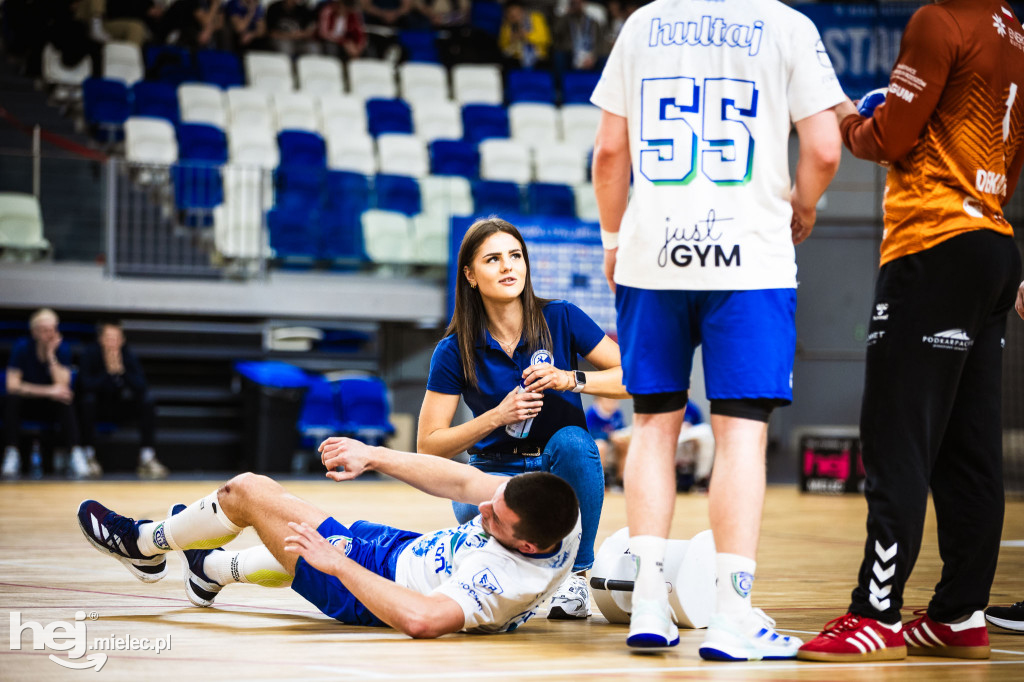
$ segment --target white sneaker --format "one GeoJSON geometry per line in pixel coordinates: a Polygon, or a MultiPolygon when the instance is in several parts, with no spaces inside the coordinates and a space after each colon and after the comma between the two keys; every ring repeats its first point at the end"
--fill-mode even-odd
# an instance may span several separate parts
{"type": "Polygon", "coordinates": [[[2,467],[2,478],[7,479],[17,478],[20,474],[21,468],[20,453],[16,448],[8,447],[5,451],[2,467]]]}
{"type": "Polygon", "coordinates": [[[590,594],[585,577],[570,573],[550,600],[548,619],[585,619],[592,615],[590,604],[590,594]]]}
{"type": "Polygon", "coordinates": [[[705,639],[699,650],[700,657],[706,660],[727,661],[777,660],[795,658],[802,641],[798,638],[779,634],[775,630],[775,621],[769,617],[759,608],[755,608],[740,618],[715,613],[711,616],[705,639]]]}
{"type": "Polygon", "coordinates": [[[677,646],[679,642],[678,628],[673,621],[671,611],[667,602],[650,599],[638,599],[634,597],[632,603],[629,634],[627,638],[627,646],[641,648],[656,648],[677,646]]]}
{"type": "Polygon", "coordinates": [[[71,453],[69,471],[71,477],[77,479],[83,479],[89,477],[90,470],[86,456],[82,448],[78,447],[73,447],[71,453]]]}

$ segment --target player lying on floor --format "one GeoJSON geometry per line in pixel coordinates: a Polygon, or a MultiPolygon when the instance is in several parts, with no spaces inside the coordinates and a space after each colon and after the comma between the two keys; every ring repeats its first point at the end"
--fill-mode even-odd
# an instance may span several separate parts
{"type": "Polygon", "coordinates": [[[347,528],[316,507],[292,495],[269,477],[248,473],[236,476],[210,495],[190,505],[176,504],[165,521],[139,521],[120,515],[90,499],[79,505],[78,520],[83,533],[95,548],[116,558],[141,582],[154,582],[166,575],[166,552],[183,551],[186,594],[196,606],[210,606],[224,585],[239,582],[274,587],[289,586],[328,616],[350,625],[389,625],[415,638],[430,638],[461,630],[480,633],[512,632],[536,613],[571,570],[580,540],[581,528],[578,502],[570,485],[551,473],[536,472],[507,477],[490,475],[469,466],[441,458],[372,447],[347,438],[330,438],[319,446],[328,477],[338,482],[352,479],[367,471],[379,471],[432,495],[479,506],[479,515],[458,527],[420,534],[359,520],[347,528]],[[253,526],[264,544],[240,551],[221,550],[247,526],[253,526]]]}

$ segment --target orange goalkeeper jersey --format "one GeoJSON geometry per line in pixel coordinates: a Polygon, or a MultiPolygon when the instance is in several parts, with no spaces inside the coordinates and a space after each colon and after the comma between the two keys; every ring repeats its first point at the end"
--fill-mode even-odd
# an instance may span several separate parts
{"type": "Polygon", "coordinates": [[[844,143],[857,158],[891,163],[886,182],[881,263],[927,249],[962,233],[985,228],[1011,236],[1014,230],[1001,213],[1019,178],[1024,157],[1024,29],[1008,5],[1000,0],[941,0],[918,10],[911,18],[903,36],[899,55],[891,74],[886,101],[876,109],[872,118],[846,116],[841,127],[844,143]]]}

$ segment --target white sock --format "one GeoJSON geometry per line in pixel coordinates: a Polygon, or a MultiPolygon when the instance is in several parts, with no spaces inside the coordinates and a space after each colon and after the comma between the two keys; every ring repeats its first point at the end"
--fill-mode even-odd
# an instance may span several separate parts
{"type": "Polygon", "coordinates": [[[243,583],[256,584],[266,587],[289,587],[293,578],[265,546],[259,545],[242,551],[217,551],[209,553],[204,561],[203,570],[211,580],[221,585],[233,583],[243,583]]]}
{"type": "Polygon", "coordinates": [[[155,459],[155,450],[151,447],[144,447],[140,449],[139,460],[139,464],[147,464],[155,459]]]}
{"type": "Polygon", "coordinates": [[[716,612],[724,615],[737,616],[743,616],[752,609],[750,595],[756,567],[756,562],[752,559],[739,555],[721,552],[716,554],[716,576],[717,580],[716,595],[716,612]]]}
{"type": "Polygon", "coordinates": [[[216,491],[190,505],[180,513],[160,522],[151,522],[140,525],[138,545],[140,550],[145,556],[189,549],[209,549],[227,544],[241,532],[242,527],[237,525],[227,517],[218,501],[216,491]]]}
{"type": "Polygon", "coordinates": [[[663,569],[663,565],[667,543],[667,539],[656,536],[646,535],[630,536],[629,543],[630,553],[634,556],[637,566],[633,595],[633,599],[667,600],[667,589],[663,569]]]}

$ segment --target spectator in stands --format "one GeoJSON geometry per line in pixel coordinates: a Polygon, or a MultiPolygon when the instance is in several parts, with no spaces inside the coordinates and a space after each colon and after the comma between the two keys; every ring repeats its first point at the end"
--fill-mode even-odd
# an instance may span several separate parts
{"type": "Polygon", "coordinates": [[[63,340],[58,328],[58,317],[52,309],[44,308],[34,312],[29,321],[31,337],[17,341],[12,350],[6,370],[5,431],[5,449],[2,471],[3,478],[13,478],[20,475],[21,467],[20,453],[18,447],[23,418],[58,425],[58,444],[71,448],[71,474],[77,478],[87,477],[89,470],[84,451],[79,444],[78,426],[72,406],[73,394],[71,387],[71,349],[63,340]]]}
{"type": "Polygon", "coordinates": [[[556,20],[554,30],[553,56],[555,69],[561,74],[570,69],[583,70],[591,70],[601,66],[604,27],[585,11],[583,0],[570,0],[567,12],[556,20]]]}
{"type": "Polygon", "coordinates": [[[160,33],[166,42],[196,49],[212,48],[222,46],[221,33],[223,26],[223,14],[218,0],[176,0],[168,8],[164,15],[160,33]]]}
{"type": "Polygon", "coordinates": [[[98,418],[119,422],[128,417],[136,417],[139,424],[141,443],[137,472],[141,478],[152,479],[165,478],[169,470],[155,458],[155,403],[149,392],[142,366],[132,349],[126,345],[122,324],[117,321],[104,321],[97,326],[97,340],[86,348],[81,359],[78,387],[78,400],[81,412],[82,440],[94,476],[102,475],[102,470],[95,456],[95,426],[98,418]]]}
{"type": "Polygon", "coordinates": [[[91,59],[91,72],[94,77],[102,77],[102,42],[98,41],[90,30],[90,26],[84,18],[88,13],[86,0],[56,0],[52,6],[52,12],[49,18],[51,22],[47,32],[47,37],[60,54],[62,64],[67,67],[74,67],[87,57],[91,59]]]}
{"type": "Polygon", "coordinates": [[[416,0],[415,9],[429,21],[430,25],[436,28],[452,28],[465,26],[469,22],[470,10],[470,0],[416,0]]]}
{"type": "Polygon", "coordinates": [[[299,54],[315,54],[319,52],[319,46],[314,39],[317,31],[316,16],[303,0],[277,0],[267,8],[266,23],[272,46],[279,52],[292,56],[299,54]]]}
{"type": "Polygon", "coordinates": [[[367,24],[386,27],[395,30],[412,27],[411,23],[415,23],[415,7],[414,0],[366,0],[362,8],[367,24]]]}
{"type": "Polygon", "coordinates": [[[527,11],[520,0],[511,0],[506,4],[503,22],[499,30],[498,44],[506,62],[506,68],[532,68],[536,66],[545,66],[548,60],[551,43],[551,36],[547,21],[542,13],[534,10],[527,11]]]}
{"type": "Polygon", "coordinates": [[[318,36],[322,42],[325,52],[346,60],[362,57],[367,47],[367,35],[362,15],[359,10],[359,0],[330,0],[321,7],[318,19],[318,36]]]}
{"type": "Polygon", "coordinates": [[[163,7],[152,0],[83,0],[79,5],[79,16],[90,22],[92,38],[101,42],[116,41],[126,41],[140,46],[149,39],[152,31],[158,23],[163,13],[163,7]]]}
{"type": "Polygon", "coordinates": [[[227,0],[223,6],[223,12],[227,20],[235,49],[241,51],[269,49],[270,45],[267,39],[267,28],[265,14],[261,0],[227,0]]]}

